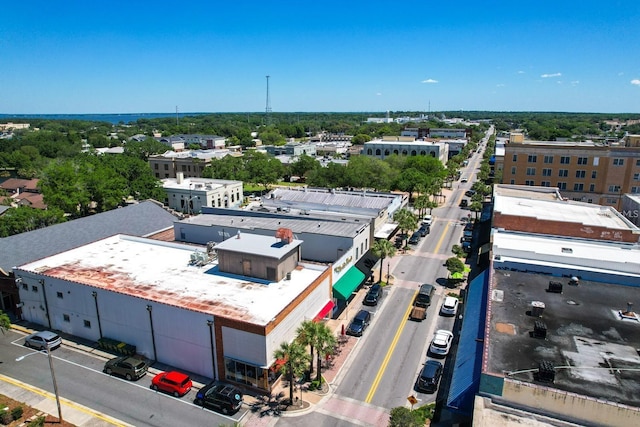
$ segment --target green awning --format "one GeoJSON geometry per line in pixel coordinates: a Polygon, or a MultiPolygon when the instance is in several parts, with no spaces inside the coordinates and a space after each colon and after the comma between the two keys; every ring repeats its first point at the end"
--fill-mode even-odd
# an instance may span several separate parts
{"type": "Polygon", "coordinates": [[[352,266],[338,281],[333,287],[333,297],[344,300],[348,300],[353,292],[365,279],[365,275],[356,267],[352,266]]]}

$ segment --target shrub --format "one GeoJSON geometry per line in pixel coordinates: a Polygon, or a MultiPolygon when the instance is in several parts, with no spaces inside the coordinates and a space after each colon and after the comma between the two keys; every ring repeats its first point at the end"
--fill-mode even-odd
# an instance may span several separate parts
{"type": "Polygon", "coordinates": [[[45,417],[43,416],[41,416],[32,421],[27,425],[30,427],[43,427],[45,422],[45,417]]]}
{"type": "Polygon", "coordinates": [[[311,391],[318,390],[320,390],[322,387],[322,380],[313,380],[309,385],[308,389],[311,391]]]}
{"type": "Polygon", "coordinates": [[[13,408],[11,411],[11,415],[13,419],[13,420],[17,420],[21,418],[23,414],[23,410],[22,406],[20,406],[13,408]]]}

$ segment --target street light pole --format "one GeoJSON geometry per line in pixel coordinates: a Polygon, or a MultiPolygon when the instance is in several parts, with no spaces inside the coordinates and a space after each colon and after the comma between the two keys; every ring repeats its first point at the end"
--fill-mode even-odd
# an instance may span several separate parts
{"type": "MultiPolygon", "coordinates": [[[[59,394],[54,370],[53,359],[51,355],[50,349],[48,345],[45,345],[46,353],[48,358],[50,370],[52,378],[53,385],[56,402],[57,406],[59,423],[62,424],[63,420],[59,394]]],[[[32,353],[16,358],[16,361],[21,361],[27,357],[34,354],[39,354],[43,352],[40,351],[32,353]]]]}

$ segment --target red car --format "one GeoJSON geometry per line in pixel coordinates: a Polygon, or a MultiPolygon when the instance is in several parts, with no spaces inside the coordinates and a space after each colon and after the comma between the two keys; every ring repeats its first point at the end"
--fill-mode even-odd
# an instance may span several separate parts
{"type": "Polygon", "coordinates": [[[176,397],[183,396],[191,390],[192,386],[192,380],[188,375],[175,371],[168,372],[162,372],[158,374],[153,378],[151,388],[156,391],[160,390],[164,392],[169,393],[176,397]]]}

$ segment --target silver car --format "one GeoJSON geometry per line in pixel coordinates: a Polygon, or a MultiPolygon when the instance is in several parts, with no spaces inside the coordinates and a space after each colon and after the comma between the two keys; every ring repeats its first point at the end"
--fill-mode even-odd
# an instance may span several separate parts
{"type": "Polygon", "coordinates": [[[25,346],[36,349],[41,350],[48,348],[53,349],[59,347],[62,343],[61,337],[58,335],[50,331],[40,331],[30,335],[25,338],[25,346]]]}

